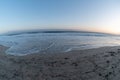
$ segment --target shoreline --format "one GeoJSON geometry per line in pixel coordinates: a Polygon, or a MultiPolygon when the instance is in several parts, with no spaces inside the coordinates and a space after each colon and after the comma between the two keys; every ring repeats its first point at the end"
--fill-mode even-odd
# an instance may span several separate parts
{"type": "Polygon", "coordinates": [[[63,53],[59,54],[38,54],[40,53],[26,55],[24,56],[16,56],[5,54],[4,52],[7,48],[3,46],[0,46],[0,79],[3,80],[119,80],[120,72],[120,46],[108,47],[104,47],[91,49],[83,50],[77,50],[63,53]]]}
{"type": "MultiPolygon", "coordinates": [[[[71,48],[64,51],[58,52],[49,52],[51,54],[59,54],[60,52],[60,54],[64,53],[68,53],[71,52],[69,53],[76,51],[74,52],[79,51],[83,51],[96,49],[107,48],[113,48],[117,47],[115,48],[119,47],[120,47],[120,46],[101,46],[103,47],[98,47],[94,48],[93,46],[93,48],[89,48],[79,49],[71,49],[71,48]]],[[[3,52],[7,55],[20,56],[24,56],[38,54],[39,55],[40,53],[40,55],[44,54],[48,54],[49,56],[48,52],[43,52],[30,53],[20,54],[14,53],[10,54],[12,53],[7,53],[7,50],[11,47],[3,46],[5,45],[0,45],[0,46],[5,47],[5,52],[3,52]]]]}

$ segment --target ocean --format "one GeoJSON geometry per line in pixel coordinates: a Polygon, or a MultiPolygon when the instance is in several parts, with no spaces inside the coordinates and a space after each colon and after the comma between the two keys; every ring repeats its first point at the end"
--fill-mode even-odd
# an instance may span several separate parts
{"type": "Polygon", "coordinates": [[[120,37],[118,36],[111,35],[107,34],[100,33],[82,32],[70,32],[66,33],[66,32],[57,33],[45,32],[46,33],[39,32],[41,33],[37,32],[39,33],[28,33],[8,35],[1,35],[0,38],[0,45],[1,45],[5,46],[10,47],[6,52],[7,54],[16,55],[25,55],[33,53],[38,53],[42,54],[49,53],[56,53],[67,52],[73,50],[80,50],[96,48],[107,46],[119,46],[120,44],[120,37]]]}

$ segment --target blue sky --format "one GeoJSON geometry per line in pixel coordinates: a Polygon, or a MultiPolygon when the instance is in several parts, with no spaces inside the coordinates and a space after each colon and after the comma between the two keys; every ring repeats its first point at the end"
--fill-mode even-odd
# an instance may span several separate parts
{"type": "Polygon", "coordinates": [[[115,33],[117,30],[117,34],[120,30],[116,29],[119,25],[119,23],[115,23],[119,21],[120,21],[119,13],[120,13],[119,8],[120,10],[120,1],[118,0],[0,0],[0,29],[1,27],[0,32],[4,32],[11,31],[19,30],[38,29],[69,29],[80,30],[95,31],[102,32],[115,33]]]}

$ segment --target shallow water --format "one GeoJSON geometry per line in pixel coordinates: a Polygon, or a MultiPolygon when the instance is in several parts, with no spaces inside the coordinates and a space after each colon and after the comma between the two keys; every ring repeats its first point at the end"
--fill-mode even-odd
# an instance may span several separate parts
{"type": "Polygon", "coordinates": [[[34,53],[40,52],[41,53],[48,53],[65,52],[72,50],[78,50],[85,49],[96,48],[106,46],[119,46],[120,44],[120,38],[119,36],[115,36],[103,34],[95,33],[35,33],[31,34],[23,34],[8,36],[10,35],[4,35],[0,36],[0,44],[5,46],[10,47],[6,52],[7,54],[20,55],[24,55],[34,53]]]}

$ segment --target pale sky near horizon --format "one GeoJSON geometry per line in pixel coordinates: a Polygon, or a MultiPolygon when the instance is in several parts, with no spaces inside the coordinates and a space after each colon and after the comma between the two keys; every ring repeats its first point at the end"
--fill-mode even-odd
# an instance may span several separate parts
{"type": "Polygon", "coordinates": [[[3,33],[9,31],[21,30],[36,29],[65,29],[82,30],[100,32],[111,33],[120,34],[120,0],[0,0],[0,33],[3,33]]]}

